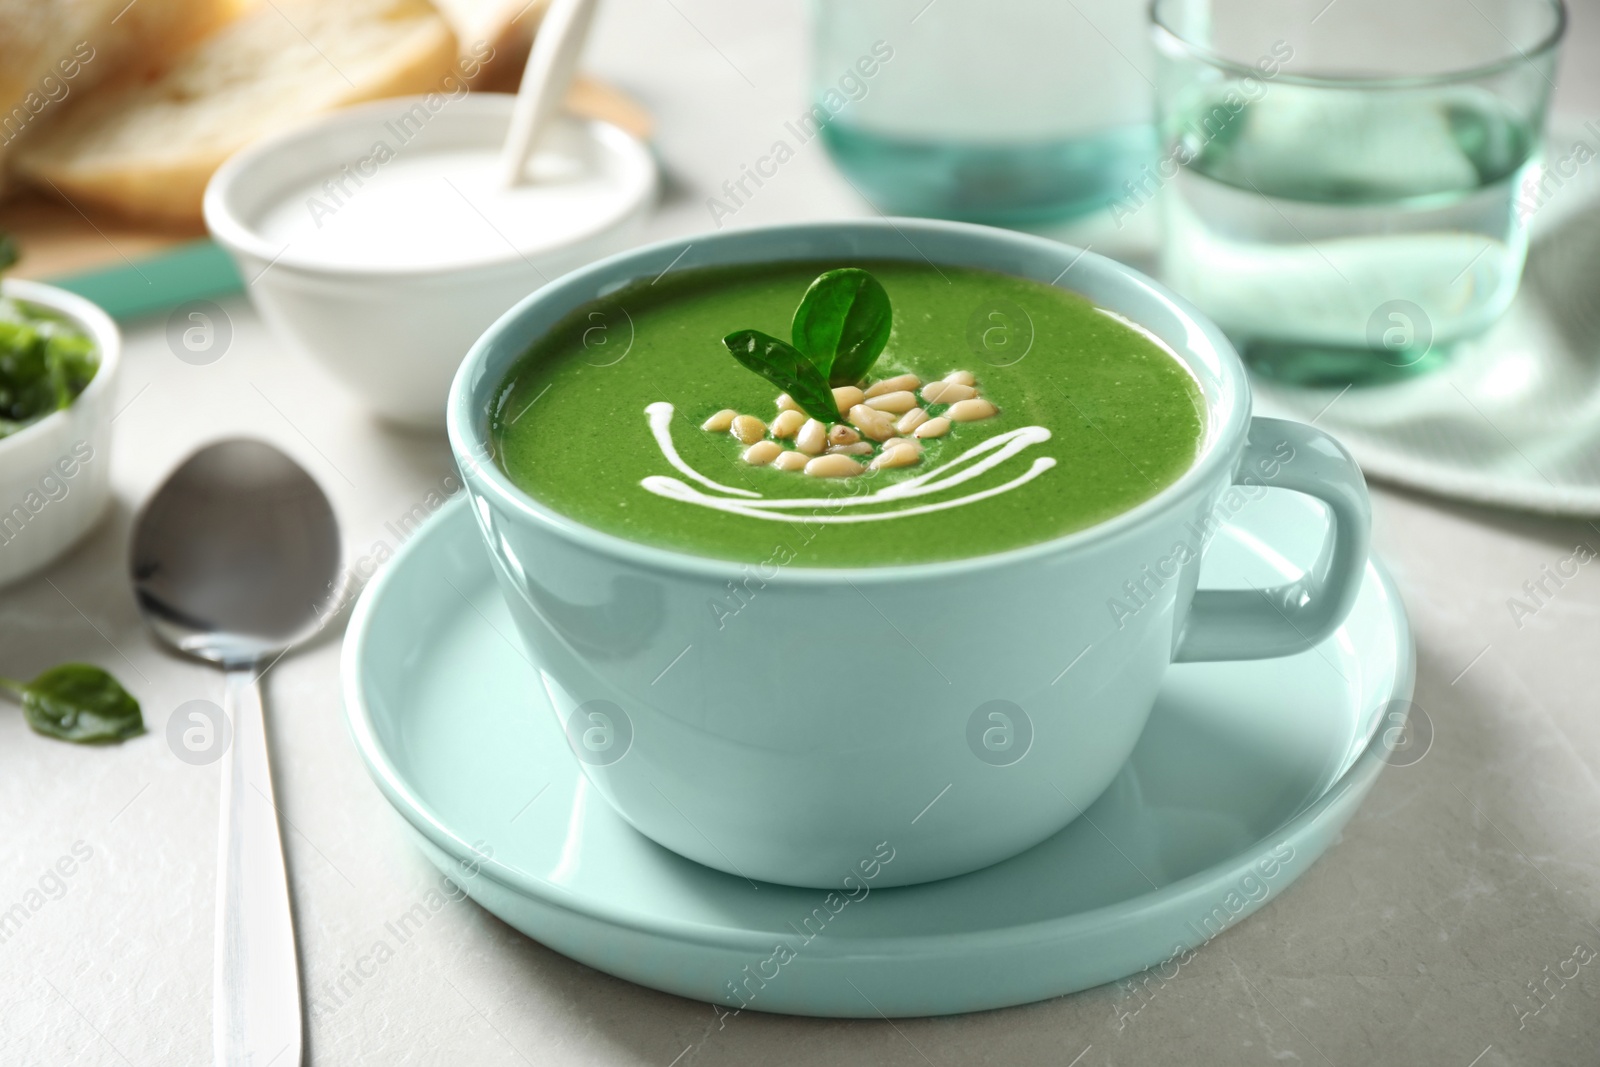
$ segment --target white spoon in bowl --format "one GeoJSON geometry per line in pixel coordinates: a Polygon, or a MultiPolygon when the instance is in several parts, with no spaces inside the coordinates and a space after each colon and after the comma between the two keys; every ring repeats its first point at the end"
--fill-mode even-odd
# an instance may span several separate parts
{"type": "Polygon", "coordinates": [[[501,157],[502,181],[506,188],[517,186],[523,179],[526,161],[560,105],[575,72],[577,60],[588,34],[598,0],[554,0],[539,25],[521,81],[501,157]]]}

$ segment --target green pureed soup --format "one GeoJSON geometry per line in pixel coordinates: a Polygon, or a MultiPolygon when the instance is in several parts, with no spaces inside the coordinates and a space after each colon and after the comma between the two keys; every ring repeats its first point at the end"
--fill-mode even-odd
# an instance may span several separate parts
{"type": "Polygon", "coordinates": [[[538,501],[583,525],[633,541],[710,557],[755,563],[848,567],[957,559],[1001,552],[1081,530],[1130,509],[1178,479],[1195,460],[1206,422],[1199,386],[1175,357],[1152,338],[1074,294],[1045,284],[989,272],[896,261],[779,264],[670,273],[581,307],[548,333],[513,367],[497,396],[490,429],[494,458],[511,480],[538,501]],[[816,388],[781,392],[764,368],[807,361],[800,349],[835,344],[832,381],[803,365],[801,378],[833,387],[879,344],[881,353],[857,386],[888,382],[874,398],[840,392],[849,410],[811,428],[807,411],[781,414],[804,395],[817,413],[816,388]]]}

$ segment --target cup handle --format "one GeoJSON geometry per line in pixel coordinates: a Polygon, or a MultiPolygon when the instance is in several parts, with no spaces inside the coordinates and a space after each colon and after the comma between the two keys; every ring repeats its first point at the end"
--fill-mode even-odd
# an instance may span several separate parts
{"type": "Polygon", "coordinates": [[[1325,638],[1345,620],[1358,596],[1367,560],[1370,536],[1370,501],[1363,475],[1353,458],[1332,436],[1303,423],[1269,418],[1253,417],[1244,448],[1234,472],[1233,483],[1289,489],[1320,499],[1330,510],[1331,526],[1314,563],[1301,578],[1291,583],[1260,590],[1197,590],[1174,655],[1174,662],[1262,659],[1301,653],[1325,638]]]}

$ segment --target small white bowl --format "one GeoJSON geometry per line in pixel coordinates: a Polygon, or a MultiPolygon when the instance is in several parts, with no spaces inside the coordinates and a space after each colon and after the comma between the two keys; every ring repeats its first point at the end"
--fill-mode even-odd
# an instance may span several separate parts
{"type": "MultiPolygon", "coordinates": [[[[357,170],[369,179],[383,170],[372,162],[379,141],[411,159],[499,147],[508,129],[514,96],[475,92],[455,99],[437,96],[388,99],[341,110],[250,145],[219,168],[205,191],[204,215],[211,234],[234,258],[254,305],[278,336],[312,356],[358,394],[376,415],[405,425],[443,427],[445,403],[455,369],[480,334],[507,309],[551,279],[632,245],[653,204],[658,179],[651,152],[625,131],[605,123],[563,117],[551,128],[547,143],[562,151],[581,152],[592,168],[606,175],[604,194],[578,217],[564,216],[559,230],[516,245],[508,238],[474,254],[424,262],[385,259],[380,247],[394,244],[386,232],[366,261],[346,248],[335,255],[314,239],[273,238],[271,220],[296,199],[325,180],[357,170]]],[[[373,194],[350,177],[345,188],[354,196],[373,194]]],[[[459,196],[440,181],[439,197],[459,196]]]]}
{"type": "Polygon", "coordinates": [[[120,366],[121,336],[112,319],[92,302],[65,290],[36,282],[8,279],[0,283],[0,295],[44,307],[74,321],[97,345],[101,366],[75,402],[0,440],[0,587],[41,569],[73,546],[101,517],[110,498],[109,470],[112,405],[120,366]]]}

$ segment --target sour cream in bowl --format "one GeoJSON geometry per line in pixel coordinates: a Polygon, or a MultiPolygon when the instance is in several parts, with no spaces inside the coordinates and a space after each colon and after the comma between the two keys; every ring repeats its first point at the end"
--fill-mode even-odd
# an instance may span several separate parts
{"type": "Polygon", "coordinates": [[[251,145],[221,166],[205,192],[205,218],[213,237],[233,255],[254,305],[279,337],[315,358],[384,419],[413,426],[443,427],[445,398],[456,367],[473,342],[506,309],[548,281],[632,244],[654,201],[658,175],[651,153],[626,131],[602,122],[564,117],[554,124],[529,160],[523,181],[508,189],[498,178],[499,151],[511,119],[513,96],[476,93],[390,99],[341,110],[251,145]]]}

